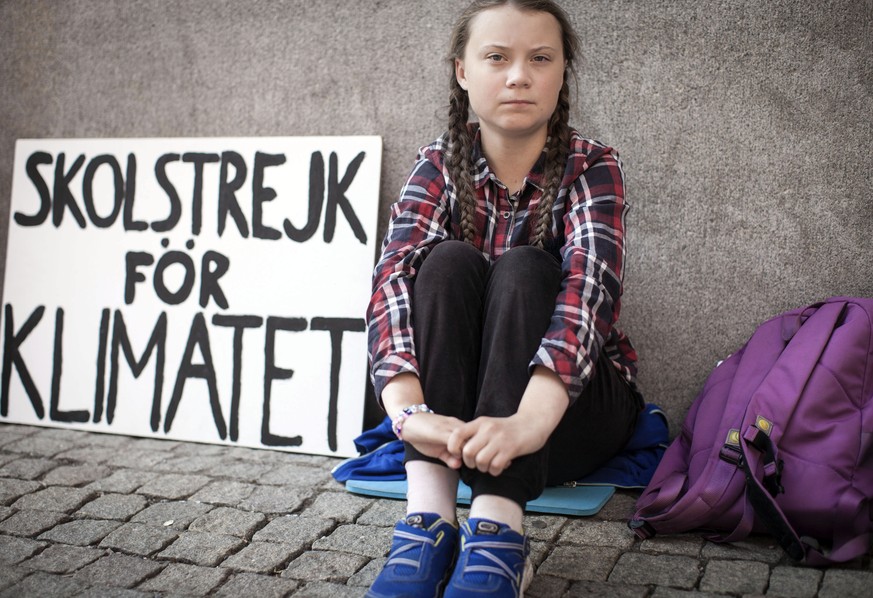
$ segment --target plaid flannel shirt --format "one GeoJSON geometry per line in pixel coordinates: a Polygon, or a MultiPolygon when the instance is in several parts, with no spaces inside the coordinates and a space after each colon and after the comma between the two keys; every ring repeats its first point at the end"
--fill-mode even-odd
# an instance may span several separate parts
{"type": "MultiPolygon", "coordinates": [[[[572,132],[570,151],[560,191],[554,204],[551,237],[544,248],[562,263],[563,278],[550,326],[529,366],[543,365],[555,371],[565,384],[574,403],[588,382],[602,350],[635,391],[637,354],[626,336],[615,327],[620,311],[625,248],[625,218],[629,207],[624,198],[624,178],[620,160],[615,150],[572,132]]],[[[447,135],[422,149],[398,200],[391,208],[391,218],[380,258],[374,270],[372,296],[367,312],[371,376],[378,398],[388,380],[402,371],[418,374],[412,323],[412,299],[417,271],[432,248],[443,239],[460,239],[460,211],[445,163],[447,135]]],[[[527,245],[543,189],[544,153],[524,180],[521,190],[513,196],[488,168],[476,131],[474,184],[477,196],[475,246],[490,263],[514,246],[527,245]]]]}

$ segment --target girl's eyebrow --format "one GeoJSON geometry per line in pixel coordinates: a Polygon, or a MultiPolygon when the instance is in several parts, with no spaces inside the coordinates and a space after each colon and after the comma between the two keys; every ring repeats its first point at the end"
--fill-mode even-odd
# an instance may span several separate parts
{"type": "MultiPolygon", "coordinates": [[[[511,50],[513,47],[498,43],[488,43],[481,46],[482,50],[497,50],[504,51],[511,50]]],[[[529,52],[556,51],[552,46],[546,45],[541,45],[530,49],[529,52]]]]}

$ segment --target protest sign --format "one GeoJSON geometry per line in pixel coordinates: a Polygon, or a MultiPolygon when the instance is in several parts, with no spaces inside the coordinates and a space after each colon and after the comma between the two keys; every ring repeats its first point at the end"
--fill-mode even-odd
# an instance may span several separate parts
{"type": "Polygon", "coordinates": [[[381,148],[379,137],[279,137],[263,138],[72,139],[19,140],[16,146],[2,312],[0,422],[67,427],[98,432],[256,447],[341,456],[355,455],[352,439],[361,431],[367,368],[365,314],[375,251],[381,148]]]}

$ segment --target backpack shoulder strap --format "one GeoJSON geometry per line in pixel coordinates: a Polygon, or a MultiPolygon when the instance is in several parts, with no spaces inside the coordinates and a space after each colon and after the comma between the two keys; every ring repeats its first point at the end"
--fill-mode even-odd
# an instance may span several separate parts
{"type": "Polygon", "coordinates": [[[778,457],[778,440],[782,433],[777,422],[793,412],[813,371],[830,339],[831,333],[847,307],[847,301],[822,303],[810,317],[804,311],[796,316],[799,320],[796,328],[793,321],[783,329],[784,339],[789,342],[779,359],[753,396],[744,419],[744,428],[739,435],[741,456],[738,464],[745,474],[747,497],[757,516],[771,532],[788,555],[801,562],[815,547],[800,537],[785,517],[773,497],[780,492],[781,463],[778,457]]]}

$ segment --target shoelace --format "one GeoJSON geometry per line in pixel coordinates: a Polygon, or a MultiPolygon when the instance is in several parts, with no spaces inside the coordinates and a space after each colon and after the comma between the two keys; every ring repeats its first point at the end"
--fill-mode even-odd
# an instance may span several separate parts
{"type": "Polygon", "coordinates": [[[417,568],[419,565],[419,560],[415,560],[401,556],[409,551],[417,549],[421,550],[425,544],[434,546],[442,535],[442,531],[436,540],[427,536],[401,530],[395,530],[394,533],[395,538],[400,538],[411,542],[396,548],[389,556],[385,566],[394,565],[405,565],[417,568]]]}
{"type": "Polygon", "coordinates": [[[465,548],[470,549],[471,559],[475,553],[476,556],[484,558],[494,564],[478,564],[474,565],[468,564],[464,569],[464,574],[473,573],[478,573],[495,574],[503,577],[509,580],[512,584],[513,588],[517,591],[519,581],[514,570],[496,555],[489,551],[489,549],[507,550],[511,550],[523,553],[523,549],[516,543],[512,542],[490,541],[477,541],[473,542],[466,542],[465,548]]]}

